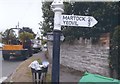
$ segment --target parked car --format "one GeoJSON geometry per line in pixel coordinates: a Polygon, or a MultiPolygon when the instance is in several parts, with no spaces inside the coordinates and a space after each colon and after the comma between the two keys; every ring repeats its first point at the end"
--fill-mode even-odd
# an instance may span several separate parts
{"type": "Polygon", "coordinates": [[[33,42],[33,53],[39,53],[37,52],[41,51],[41,47],[40,40],[34,39],[33,42]]]}

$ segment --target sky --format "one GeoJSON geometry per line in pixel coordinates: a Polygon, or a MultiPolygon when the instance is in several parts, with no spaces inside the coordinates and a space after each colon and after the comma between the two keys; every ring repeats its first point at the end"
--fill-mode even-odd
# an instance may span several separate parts
{"type": "Polygon", "coordinates": [[[19,21],[19,26],[20,28],[24,27],[28,27],[32,28],[33,32],[36,33],[40,31],[39,28],[40,27],[38,23],[43,20],[42,15],[42,11],[41,6],[42,8],[41,0],[0,0],[0,33],[2,30],[2,32],[6,30],[7,29],[16,27],[16,24],[17,26],[19,21]]]}
{"type": "MultiPolygon", "coordinates": [[[[7,29],[11,28],[16,27],[16,26],[18,23],[19,21],[19,27],[28,27],[33,28],[31,29],[35,32],[33,33],[36,33],[38,32],[38,34],[40,30],[39,29],[39,25],[38,23],[43,20],[42,15],[42,8],[41,10],[42,5],[41,1],[51,1],[49,0],[0,0],[0,33],[1,31],[3,32],[7,29]]],[[[71,0],[62,0],[65,1],[73,1],[71,0]]],[[[98,1],[96,0],[91,0],[94,1],[98,1]]],[[[81,1],[83,0],[79,0],[77,1],[81,1]]],[[[118,0],[114,0],[112,1],[116,1],[118,0]]],[[[108,0],[104,0],[106,1],[108,0]]]]}

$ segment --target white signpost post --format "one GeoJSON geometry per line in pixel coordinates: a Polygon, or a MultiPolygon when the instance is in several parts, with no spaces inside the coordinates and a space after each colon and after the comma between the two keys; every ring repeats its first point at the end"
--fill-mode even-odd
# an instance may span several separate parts
{"type": "Polygon", "coordinates": [[[96,24],[97,24],[98,21],[93,17],[91,16],[85,16],[71,15],[62,15],[61,20],[62,20],[61,25],[66,26],[75,26],[88,27],[92,27],[96,24]]]}

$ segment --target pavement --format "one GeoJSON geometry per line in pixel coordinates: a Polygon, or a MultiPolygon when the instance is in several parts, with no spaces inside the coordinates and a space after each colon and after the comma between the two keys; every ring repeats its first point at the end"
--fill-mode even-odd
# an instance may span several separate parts
{"type": "MultiPolygon", "coordinates": [[[[31,63],[32,62],[35,60],[42,61],[46,61],[44,60],[48,61],[45,56],[45,53],[44,52],[40,52],[36,54],[35,54],[31,57],[21,63],[15,70],[3,83],[6,84],[14,82],[14,83],[23,82],[33,82],[32,77],[31,69],[32,68],[28,67],[31,63]]],[[[80,79],[83,75],[83,72],[78,71],[68,67],[63,66],[65,65],[60,65],[60,82],[76,82],[76,84],[77,84],[80,79]]],[[[48,74],[47,82],[50,82],[51,80],[51,76],[52,64],[49,64],[48,71],[47,75],[48,74]]]]}

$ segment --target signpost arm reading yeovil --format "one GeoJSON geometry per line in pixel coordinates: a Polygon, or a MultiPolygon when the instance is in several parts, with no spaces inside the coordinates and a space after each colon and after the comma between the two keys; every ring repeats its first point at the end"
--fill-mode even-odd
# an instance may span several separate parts
{"type": "Polygon", "coordinates": [[[88,27],[93,27],[96,23],[97,25],[97,21],[94,17],[90,16],[85,16],[71,15],[62,15],[61,19],[62,17],[61,21],[62,19],[61,25],[66,26],[75,26],[88,27]]]}
{"type": "Polygon", "coordinates": [[[59,72],[60,68],[60,43],[61,29],[61,15],[64,10],[63,9],[63,5],[64,7],[63,2],[62,0],[54,0],[52,4],[51,3],[51,7],[54,13],[54,22],[53,37],[53,50],[52,65],[52,83],[53,83],[57,84],[55,83],[59,84],[59,76],[60,70],[59,72]]]}

